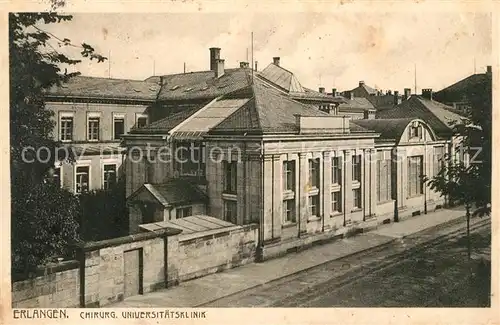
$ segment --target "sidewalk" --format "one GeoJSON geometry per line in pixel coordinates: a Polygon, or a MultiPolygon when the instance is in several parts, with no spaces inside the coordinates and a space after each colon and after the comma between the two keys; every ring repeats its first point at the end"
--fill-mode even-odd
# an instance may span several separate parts
{"type": "Polygon", "coordinates": [[[440,210],[429,214],[411,218],[401,222],[384,225],[372,231],[295,253],[289,254],[283,257],[259,263],[248,264],[243,266],[189,281],[180,283],[178,286],[146,294],[128,298],[124,301],[110,305],[104,307],[194,307],[276,280],[343,257],[361,252],[375,247],[384,245],[398,239],[463,217],[464,213],[462,208],[440,210]]]}

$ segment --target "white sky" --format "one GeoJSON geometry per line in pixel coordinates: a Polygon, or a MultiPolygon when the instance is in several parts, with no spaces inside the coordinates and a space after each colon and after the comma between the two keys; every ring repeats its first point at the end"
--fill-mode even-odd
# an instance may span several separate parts
{"type": "Polygon", "coordinates": [[[85,42],[94,46],[98,52],[106,56],[111,52],[110,63],[81,63],[76,68],[85,75],[107,77],[111,65],[111,78],[145,79],[153,74],[153,61],[156,74],[182,73],[184,61],[188,71],[209,70],[209,47],[220,47],[226,67],[238,67],[240,61],[246,61],[247,51],[251,49],[251,31],[254,31],[254,59],[259,62],[259,71],[272,61],[272,56],[281,56],[281,66],[294,72],[304,86],[315,89],[322,85],[328,90],[334,87],[341,91],[356,87],[360,79],[368,85],[382,89],[402,90],[406,87],[414,89],[414,65],[417,69],[417,90],[424,88],[440,89],[474,72],[474,59],[477,73],[483,72],[487,65],[491,65],[491,16],[479,13],[414,13],[408,12],[378,13],[358,12],[336,13],[246,13],[131,13],[75,14],[72,21],[42,27],[62,38],[69,38],[74,43],[85,42]]]}

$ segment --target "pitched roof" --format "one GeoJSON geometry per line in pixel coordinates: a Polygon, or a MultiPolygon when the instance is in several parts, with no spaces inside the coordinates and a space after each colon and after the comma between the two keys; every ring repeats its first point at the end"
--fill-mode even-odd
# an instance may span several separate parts
{"type": "Polygon", "coordinates": [[[129,196],[128,200],[132,200],[142,191],[146,190],[161,204],[166,207],[173,206],[178,206],[184,204],[204,202],[208,197],[199,189],[194,185],[187,181],[182,179],[170,179],[168,182],[159,184],[145,184],[135,192],[129,196]]]}
{"type": "Polygon", "coordinates": [[[345,103],[341,103],[338,107],[340,108],[338,109],[348,109],[346,110],[355,109],[360,109],[364,110],[369,109],[375,109],[374,105],[367,99],[363,97],[355,97],[351,100],[346,98],[345,103]]]}
{"type": "Polygon", "coordinates": [[[302,93],[305,91],[301,84],[292,72],[283,68],[283,67],[271,63],[263,70],[258,74],[263,78],[271,82],[276,86],[289,93],[296,93],[294,92],[302,93]]]}
{"type": "Polygon", "coordinates": [[[380,133],[380,139],[389,140],[393,140],[398,141],[401,136],[409,123],[415,119],[409,118],[402,118],[400,119],[372,119],[354,120],[351,122],[364,128],[380,133]]]}
{"type": "Polygon", "coordinates": [[[448,110],[449,107],[441,103],[418,96],[411,96],[408,100],[404,101],[393,109],[385,110],[377,112],[377,119],[387,119],[410,118],[419,118],[427,122],[432,129],[439,135],[446,135],[450,133],[452,128],[451,123],[460,122],[463,117],[455,113],[448,110]]]}
{"type": "MultiPolygon", "coordinates": [[[[268,133],[294,133],[298,131],[295,115],[310,116],[332,116],[309,105],[303,104],[290,98],[278,90],[256,78],[254,83],[251,87],[253,96],[250,100],[219,124],[212,129],[209,133],[227,132],[250,132],[259,134],[268,133]]],[[[357,127],[355,131],[363,131],[357,127]]]]}
{"type": "Polygon", "coordinates": [[[158,95],[158,100],[175,100],[212,99],[245,87],[249,85],[251,81],[251,70],[247,68],[237,68],[233,69],[226,69],[223,75],[219,78],[215,78],[215,71],[205,71],[193,72],[148,78],[151,80],[163,79],[161,89],[158,95]]]}
{"type": "Polygon", "coordinates": [[[491,76],[491,74],[485,73],[480,74],[474,74],[467,77],[441,90],[434,93],[433,98],[439,101],[446,102],[467,101],[467,96],[474,88],[478,86],[486,83],[491,76]]]}
{"type": "Polygon", "coordinates": [[[140,134],[163,133],[168,133],[172,129],[191,116],[198,111],[204,107],[202,106],[198,106],[189,109],[183,110],[144,126],[140,128],[131,129],[130,133],[135,134],[140,134]]]}
{"type": "Polygon", "coordinates": [[[69,79],[69,81],[59,86],[54,86],[46,91],[46,95],[50,96],[68,98],[81,98],[104,99],[141,100],[154,101],[160,88],[158,84],[151,82],[137,80],[117,79],[83,76],[76,76],[69,79]]]}
{"type": "Polygon", "coordinates": [[[361,84],[357,87],[351,90],[352,91],[354,91],[358,89],[364,89],[367,93],[371,95],[375,95],[379,93],[378,92],[376,89],[366,85],[367,84],[363,84],[365,83],[361,84]]]}

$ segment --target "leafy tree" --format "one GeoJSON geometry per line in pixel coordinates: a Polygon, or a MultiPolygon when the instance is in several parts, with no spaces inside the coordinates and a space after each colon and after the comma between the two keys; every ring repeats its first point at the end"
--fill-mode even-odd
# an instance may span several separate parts
{"type": "Polygon", "coordinates": [[[98,241],[123,236],[128,234],[128,214],[126,206],[125,184],[122,180],[117,183],[107,190],[97,190],[86,193],[83,193],[79,196],[82,210],[81,235],[84,241],[98,241]]]}
{"type": "Polygon", "coordinates": [[[10,90],[10,142],[11,184],[12,254],[22,254],[12,258],[16,261],[23,261],[25,270],[34,267],[56,253],[63,253],[62,249],[70,241],[76,238],[77,203],[72,195],[44,182],[56,159],[72,159],[72,157],[54,157],[55,150],[60,144],[52,138],[51,134],[55,124],[52,111],[46,109],[43,95],[48,88],[62,83],[79,74],[63,72],[61,67],[65,65],[74,65],[82,61],[73,59],[58,51],[56,47],[78,47],[83,58],[103,62],[106,58],[96,53],[89,44],[74,45],[67,37],[62,39],[42,29],[44,25],[70,22],[73,16],[47,12],[45,13],[10,13],[9,18],[9,44],[10,66],[9,72],[10,90]],[[25,227],[38,226],[35,238],[32,231],[25,227]],[[57,223],[62,223],[58,228],[53,226],[57,223]],[[37,198],[40,202],[34,203],[37,198]]]}
{"type": "Polygon", "coordinates": [[[466,212],[468,247],[468,257],[471,258],[470,225],[471,216],[483,216],[491,214],[491,187],[492,129],[492,84],[491,75],[487,75],[484,79],[470,86],[467,95],[471,106],[466,110],[463,123],[456,123],[452,125],[454,135],[460,139],[455,152],[445,157],[445,162],[439,173],[431,179],[426,178],[431,188],[448,197],[450,201],[465,205],[466,212]],[[468,162],[463,161],[464,153],[470,158],[468,162]]]}

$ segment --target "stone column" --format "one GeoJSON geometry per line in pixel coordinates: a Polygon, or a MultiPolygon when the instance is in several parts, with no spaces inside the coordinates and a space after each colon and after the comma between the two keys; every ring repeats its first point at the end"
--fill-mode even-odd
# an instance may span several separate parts
{"type": "Polygon", "coordinates": [[[331,199],[332,169],[332,161],[331,152],[327,151],[328,152],[323,152],[323,171],[322,180],[323,180],[322,184],[323,186],[320,193],[322,197],[322,213],[321,211],[323,229],[324,231],[325,225],[325,219],[330,218],[331,212],[331,199]]]}
{"type": "Polygon", "coordinates": [[[306,157],[306,153],[299,153],[299,180],[298,193],[299,209],[298,213],[299,233],[299,237],[307,232],[306,228],[308,215],[308,194],[309,190],[308,171],[308,162],[306,157]]]}
{"type": "Polygon", "coordinates": [[[273,239],[273,202],[272,198],[273,186],[273,179],[272,175],[273,171],[273,157],[270,155],[265,155],[263,163],[263,210],[262,208],[263,216],[263,222],[261,226],[263,235],[263,242],[267,242],[273,239]]]}
{"type": "Polygon", "coordinates": [[[352,150],[344,150],[343,165],[343,173],[342,184],[344,203],[344,225],[350,218],[351,211],[353,207],[352,179],[353,175],[352,174],[352,154],[353,154],[352,150]]]}
{"type": "Polygon", "coordinates": [[[283,187],[282,182],[282,164],[279,155],[273,155],[273,167],[272,171],[273,179],[272,178],[273,186],[273,191],[272,195],[273,201],[273,239],[281,238],[282,223],[283,217],[282,209],[283,203],[282,199],[283,199],[282,191],[283,187]]]}
{"type": "Polygon", "coordinates": [[[242,225],[246,217],[246,191],[245,184],[247,180],[247,176],[245,172],[246,164],[245,157],[241,157],[237,162],[237,224],[242,225]]]}

